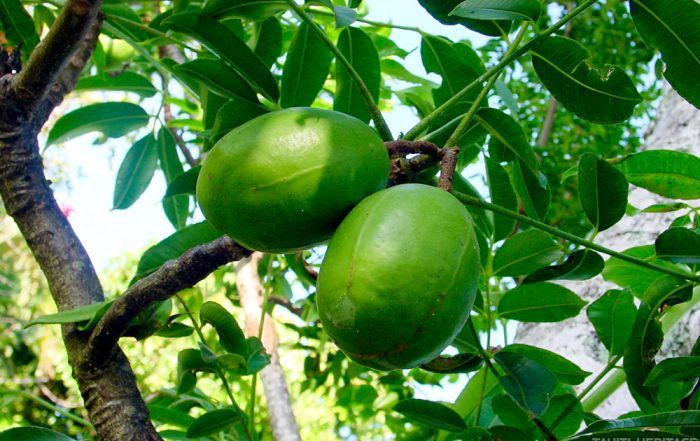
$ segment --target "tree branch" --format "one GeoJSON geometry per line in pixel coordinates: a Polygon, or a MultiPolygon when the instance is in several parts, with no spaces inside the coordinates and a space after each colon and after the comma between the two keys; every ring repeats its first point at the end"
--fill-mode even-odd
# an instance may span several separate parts
{"type": "Polygon", "coordinates": [[[45,98],[51,87],[55,84],[64,68],[79,48],[89,30],[93,24],[103,0],[69,0],[62,10],[44,40],[35,48],[23,69],[14,79],[11,87],[12,93],[26,116],[45,98]]]}
{"type": "Polygon", "coordinates": [[[190,249],[177,259],[168,261],[153,273],[137,282],[115,301],[93,331],[82,355],[81,363],[98,367],[110,357],[120,338],[126,331],[131,321],[146,307],[156,302],[166,300],[182,290],[193,286],[222,265],[248,256],[251,252],[236,243],[228,237],[224,236],[212,242],[190,249]]]}
{"type": "Polygon", "coordinates": [[[438,187],[449,192],[452,190],[452,183],[455,171],[456,170],[457,156],[459,152],[459,148],[455,147],[441,150],[440,173],[438,184],[438,187]]]}

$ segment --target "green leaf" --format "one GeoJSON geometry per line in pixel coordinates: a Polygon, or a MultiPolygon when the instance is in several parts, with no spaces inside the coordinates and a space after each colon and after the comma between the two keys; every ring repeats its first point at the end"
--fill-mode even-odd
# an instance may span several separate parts
{"type": "Polygon", "coordinates": [[[510,344],[501,350],[515,353],[523,356],[537,363],[545,368],[557,377],[558,381],[566,384],[577,385],[581,383],[592,373],[582,370],[579,366],[565,358],[555,353],[548,350],[523,344],[510,344]]]}
{"type": "Polygon", "coordinates": [[[357,17],[357,11],[353,9],[341,6],[334,6],[335,24],[338,29],[349,26],[354,23],[357,17]]]}
{"type": "Polygon", "coordinates": [[[499,37],[510,30],[511,22],[495,21],[486,21],[470,19],[449,15],[452,10],[460,4],[464,0],[419,0],[420,5],[424,8],[437,20],[441,23],[449,25],[460,24],[470,29],[485,35],[499,37]]]}
{"type": "Polygon", "coordinates": [[[498,306],[499,315],[504,318],[527,322],[558,322],[576,316],[586,303],[575,293],[562,286],[545,282],[520,286],[507,292],[501,299],[498,306]]]}
{"type": "MultiPolygon", "coordinates": [[[[528,433],[528,435],[536,433],[537,429],[527,412],[507,394],[502,393],[492,397],[491,402],[491,408],[502,424],[512,427],[516,427],[522,431],[528,433]]],[[[535,439],[531,435],[528,439],[535,439]]],[[[483,404],[487,405],[487,401],[483,404]]]]}
{"type": "MultiPolygon", "coordinates": [[[[101,10],[105,13],[107,23],[132,39],[138,42],[142,42],[148,38],[149,34],[142,28],[141,19],[137,13],[129,5],[121,4],[110,4],[106,2],[102,6],[101,10]]],[[[111,37],[118,38],[107,30],[105,33],[111,37]]]]}
{"type": "MultiPolygon", "coordinates": [[[[634,295],[640,298],[652,283],[660,278],[663,274],[651,269],[644,268],[639,266],[613,257],[608,260],[602,274],[604,279],[612,282],[623,288],[630,289],[634,295]]],[[[650,245],[635,247],[623,251],[624,254],[669,268],[674,268],[674,264],[658,259],[653,259],[655,252],[654,246],[650,245]]]]}
{"type": "Polygon", "coordinates": [[[35,325],[48,324],[63,324],[87,322],[91,320],[104,306],[111,304],[111,302],[96,302],[98,303],[93,303],[73,309],[47,315],[41,316],[30,321],[24,326],[27,328],[35,325]]]}
{"type": "Polygon", "coordinates": [[[603,231],[611,227],[624,217],[627,205],[628,184],[624,174],[604,160],[598,159],[594,154],[586,153],[581,156],[578,166],[578,185],[580,202],[589,221],[597,231],[603,231]]]}
{"type": "Polygon", "coordinates": [[[666,382],[692,380],[700,377],[700,356],[687,356],[683,357],[679,357],[666,359],[662,361],[653,368],[644,384],[647,387],[660,385],[666,382]]]}
{"type": "Polygon", "coordinates": [[[625,175],[631,184],[644,188],[652,192],[668,198],[690,200],[700,198],[700,158],[691,154],[676,151],[664,150],[649,150],[629,155],[616,165],[625,175]]]}
{"type": "Polygon", "coordinates": [[[283,31],[282,26],[278,18],[271,17],[256,25],[256,40],[254,48],[254,52],[268,67],[272,66],[282,53],[283,47],[283,31]]]}
{"type": "Polygon", "coordinates": [[[181,428],[186,429],[191,425],[195,418],[180,410],[159,405],[149,405],[148,408],[150,418],[154,421],[172,425],[181,428]]]}
{"type": "Polygon", "coordinates": [[[35,29],[33,21],[31,17],[24,8],[20,0],[3,0],[0,4],[0,23],[9,42],[16,46],[21,46],[22,52],[31,53],[39,42],[39,37],[35,29]]]}
{"type": "Polygon", "coordinates": [[[696,26],[700,21],[700,4],[694,0],[630,0],[631,14],[637,29],[644,40],[648,45],[660,51],[665,65],[664,76],[679,94],[696,107],[700,109],[700,90],[697,86],[696,78],[700,78],[700,33],[696,26]]]}
{"type": "MultiPolygon", "coordinates": [[[[508,175],[504,168],[496,162],[488,158],[485,159],[488,182],[492,203],[503,207],[513,211],[517,211],[518,205],[517,200],[508,175]]],[[[510,235],[514,228],[515,224],[515,220],[509,217],[494,213],[493,215],[494,231],[494,241],[499,241],[510,235]]]]}
{"type": "Polygon", "coordinates": [[[222,236],[222,233],[217,230],[206,221],[188,226],[176,232],[159,243],[145,251],[138,264],[137,273],[132,281],[132,283],[158,269],[161,265],[167,261],[178,257],[191,248],[214,240],[222,236]]]}
{"type": "MultiPolygon", "coordinates": [[[[434,73],[442,77],[442,83],[440,87],[433,90],[434,105],[441,105],[481,75],[485,70],[482,61],[473,49],[463,43],[453,43],[443,37],[425,35],[422,37],[420,50],[423,65],[427,73],[434,73]]],[[[476,87],[465,97],[463,101],[472,101],[480,91],[480,87],[476,87]]]]}
{"type": "Polygon", "coordinates": [[[75,441],[74,439],[46,428],[34,426],[28,426],[24,427],[16,427],[0,432],[0,441],[75,441]]]}
{"type": "MultiPolygon", "coordinates": [[[[158,133],[157,142],[158,157],[160,166],[164,174],[168,188],[184,174],[182,165],[177,151],[176,142],[174,137],[170,130],[162,126],[158,133]]],[[[178,229],[184,228],[189,214],[189,197],[185,196],[169,197],[167,190],[162,204],[166,216],[174,227],[178,229]]]]}
{"type": "Polygon", "coordinates": [[[170,322],[160,329],[157,330],[154,335],[165,338],[177,338],[188,337],[194,333],[194,328],[191,327],[178,322],[170,322]]]}
{"type": "Polygon", "coordinates": [[[504,389],[513,400],[525,410],[535,415],[541,415],[548,406],[550,397],[557,385],[557,378],[544,367],[538,363],[524,356],[514,352],[500,351],[493,356],[506,373],[499,380],[504,389]]]}
{"type": "Polygon", "coordinates": [[[132,131],[145,126],[148,122],[149,116],[144,109],[137,105],[125,102],[106,102],[84,106],[65,115],[58,119],[49,133],[47,141],[47,145],[55,144],[67,141],[78,136],[95,131],[99,131],[105,136],[111,138],[118,138],[132,131]]]}
{"type": "Polygon", "coordinates": [[[196,185],[199,174],[201,170],[201,166],[197,166],[179,175],[171,182],[166,191],[165,198],[177,195],[194,195],[196,192],[196,185]]]}
{"type": "Polygon", "coordinates": [[[588,280],[601,273],[605,266],[604,260],[598,253],[588,250],[578,250],[569,255],[564,263],[540,269],[532,273],[524,279],[522,283],[533,283],[551,280],[588,280]]]}
{"type": "Polygon", "coordinates": [[[428,85],[434,85],[432,81],[412,73],[400,62],[392,58],[383,58],[381,61],[381,68],[382,74],[387,75],[399,80],[415,84],[428,85]]]}
{"type": "Polygon", "coordinates": [[[188,390],[192,390],[196,383],[195,372],[216,372],[216,361],[206,361],[203,359],[200,351],[196,349],[186,349],[178,352],[178,371],[177,380],[179,393],[183,393],[188,390]]]}
{"type": "Polygon", "coordinates": [[[232,409],[215,409],[217,410],[210,411],[202,415],[195,420],[187,430],[187,438],[194,438],[206,436],[221,432],[236,423],[241,421],[240,414],[232,409]]]}
{"type": "Polygon", "coordinates": [[[495,275],[512,277],[526,275],[555,261],[563,256],[560,245],[551,238],[547,233],[535,229],[531,229],[519,233],[507,239],[503,245],[497,250],[493,262],[493,271],[495,275]]]}
{"type": "Polygon", "coordinates": [[[677,433],[673,433],[665,431],[655,431],[651,432],[647,430],[622,430],[618,431],[610,431],[582,434],[568,439],[568,441],[586,441],[619,440],[642,441],[648,440],[650,437],[652,441],[660,440],[663,441],[669,440],[674,441],[684,439],[677,433]]]}
{"type": "Polygon", "coordinates": [[[147,188],[151,181],[158,163],[157,141],[153,134],[149,134],[135,143],[128,151],[121,165],[117,174],[113,199],[113,210],[127,209],[134,204],[147,188]]]}
{"type": "Polygon", "coordinates": [[[537,22],[541,12],[542,6],[538,0],[467,0],[461,2],[458,6],[453,9],[450,15],[479,20],[521,20],[537,22]]]}
{"type": "Polygon", "coordinates": [[[306,23],[301,23],[291,43],[286,59],[283,71],[282,80],[281,98],[280,103],[283,108],[306,106],[311,105],[317,96],[330,72],[330,66],[333,59],[333,55],[321,39],[306,23]]]}
{"type": "MultiPolygon", "coordinates": [[[[613,431],[623,429],[654,427],[687,427],[700,426],[700,410],[690,410],[686,411],[679,411],[655,413],[650,415],[644,415],[636,417],[616,420],[600,420],[589,425],[582,433],[591,433],[603,431],[613,431]]],[[[653,434],[656,438],[656,432],[647,432],[653,434]]],[[[675,435],[673,439],[678,439],[675,435]]]]}
{"type": "Polygon", "coordinates": [[[513,164],[513,185],[517,194],[522,202],[528,216],[543,221],[547,215],[551,198],[551,189],[544,174],[540,173],[536,175],[527,167],[522,165],[522,160],[516,160],[513,164]]]}
{"type": "Polygon", "coordinates": [[[693,230],[685,228],[675,227],[667,230],[660,234],[655,241],[655,249],[658,258],[677,263],[695,264],[700,262],[700,234],[693,230]]]}
{"type": "Polygon", "coordinates": [[[635,108],[642,100],[631,79],[617,66],[606,66],[604,72],[590,66],[590,53],[584,46],[574,40],[563,37],[546,37],[531,49],[533,66],[539,78],[556,99],[565,107],[579,117],[598,124],[610,124],[625,121],[631,116],[635,108]]]}
{"type": "MultiPolygon", "coordinates": [[[[351,27],[343,29],[339,37],[337,46],[340,51],[355,69],[368,88],[376,104],[378,100],[381,80],[379,55],[372,40],[365,32],[358,28],[351,27]]],[[[355,117],[365,122],[370,122],[370,113],[364,98],[350,75],[340,62],[336,62],[336,90],[333,105],[333,109],[355,117]]]]}
{"type": "Polygon", "coordinates": [[[478,110],[475,116],[476,120],[483,126],[495,141],[501,146],[509,150],[513,155],[521,160],[533,174],[539,174],[539,165],[534,152],[521,125],[510,116],[497,109],[491,108],[483,108],[478,110]]]}
{"type": "Polygon", "coordinates": [[[436,428],[453,432],[458,432],[466,429],[467,427],[462,417],[449,407],[439,403],[420,399],[408,399],[398,403],[393,409],[411,420],[423,423],[436,428]]]}
{"type": "Polygon", "coordinates": [[[586,313],[588,318],[593,325],[601,341],[610,352],[611,355],[618,355],[622,354],[626,347],[632,332],[637,313],[637,309],[634,303],[634,297],[629,291],[623,290],[610,290],[588,306],[586,313]]]}
{"type": "Polygon", "coordinates": [[[247,355],[246,338],[238,324],[232,315],[227,310],[217,303],[213,302],[205,302],[200,309],[200,321],[204,324],[209,324],[216,329],[222,347],[228,352],[245,356],[247,355]]]}
{"type": "Polygon", "coordinates": [[[692,285],[671,276],[664,276],[655,281],[647,290],[644,295],[638,311],[629,342],[624,353],[624,368],[627,378],[627,384],[635,400],[643,411],[648,412],[656,408],[656,400],[655,396],[658,390],[657,386],[647,387],[643,385],[655,365],[654,357],[660,348],[663,341],[663,333],[658,317],[660,312],[664,307],[687,301],[692,295],[692,285]]]}
{"type": "Polygon", "coordinates": [[[567,394],[557,395],[550,400],[550,404],[545,413],[541,417],[542,422],[548,427],[553,427],[555,421],[559,421],[558,425],[553,430],[554,434],[560,439],[566,439],[578,431],[583,421],[583,409],[581,404],[575,395],[568,393],[567,394]],[[560,422],[559,419],[561,415],[564,415],[560,422]]]}
{"type": "Polygon", "coordinates": [[[231,17],[252,20],[263,20],[271,16],[288,9],[287,3],[283,0],[207,0],[204,7],[203,12],[218,19],[231,17]]]}
{"type": "Polygon", "coordinates": [[[127,71],[115,76],[105,75],[98,75],[80,78],[74,89],[76,91],[123,91],[135,93],[142,97],[151,97],[158,92],[149,79],[139,74],[127,71]]]}
{"type": "Polygon", "coordinates": [[[174,15],[164,21],[164,25],[176,31],[187,35],[197,40],[205,47],[218,56],[241,75],[256,91],[272,101],[276,102],[279,97],[279,91],[277,82],[264,62],[233,32],[224,25],[205,15],[189,12],[174,15]]]}
{"type": "Polygon", "coordinates": [[[225,63],[219,60],[208,58],[200,58],[178,65],[174,66],[175,72],[189,76],[200,82],[213,92],[225,97],[236,100],[244,100],[252,104],[259,104],[257,96],[254,90],[243,77],[225,63]]]}
{"type": "Polygon", "coordinates": [[[267,109],[257,104],[252,104],[246,101],[234,100],[230,100],[218,111],[212,128],[210,137],[212,142],[216,142],[233,129],[256,117],[268,113],[267,109]]]}

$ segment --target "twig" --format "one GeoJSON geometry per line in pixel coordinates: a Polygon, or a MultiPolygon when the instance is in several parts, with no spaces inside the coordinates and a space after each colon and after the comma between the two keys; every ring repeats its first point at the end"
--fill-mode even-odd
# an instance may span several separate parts
{"type": "Polygon", "coordinates": [[[127,330],[130,323],[144,308],[156,302],[166,300],[182,290],[193,286],[222,265],[248,256],[250,251],[240,246],[228,237],[224,236],[212,242],[190,249],[177,259],[168,261],[153,273],[137,282],[115,301],[93,331],[83,353],[82,362],[98,366],[108,358],[119,339],[127,330]]]}
{"type": "Polygon", "coordinates": [[[459,148],[455,147],[443,149],[441,152],[440,170],[440,175],[438,183],[438,187],[448,192],[452,191],[452,184],[457,162],[457,156],[459,152],[459,148]]]}
{"type": "Polygon", "coordinates": [[[558,229],[541,222],[508,209],[459,192],[452,191],[453,195],[464,204],[479,207],[517,220],[541,230],[571,242],[633,264],[665,274],[684,279],[693,282],[700,283],[700,277],[686,272],[654,264],[613,250],[577,236],[558,229]]]}
{"type": "Polygon", "coordinates": [[[437,157],[440,149],[437,145],[427,141],[418,141],[397,140],[385,142],[385,146],[391,158],[412,154],[423,154],[437,157]]]}

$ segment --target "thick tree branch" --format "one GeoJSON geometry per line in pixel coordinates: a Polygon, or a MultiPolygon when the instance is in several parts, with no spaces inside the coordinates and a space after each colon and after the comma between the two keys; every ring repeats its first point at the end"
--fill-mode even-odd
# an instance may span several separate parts
{"type": "Polygon", "coordinates": [[[156,271],[132,285],[122,296],[117,299],[100,321],[90,337],[83,354],[81,362],[87,365],[98,367],[110,357],[120,338],[126,331],[131,321],[146,307],[156,302],[166,300],[182,290],[193,286],[222,265],[248,256],[251,252],[236,243],[228,237],[224,236],[212,242],[190,249],[177,259],[168,261],[156,271]]]}
{"type": "Polygon", "coordinates": [[[20,73],[14,78],[11,89],[17,103],[25,113],[25,116],[43,100],[57,80],[66,65],[77,51],[95,20],[102,2],[101,0],[69,0],[44,39],[33,51],[26,65],[20,73]]]}

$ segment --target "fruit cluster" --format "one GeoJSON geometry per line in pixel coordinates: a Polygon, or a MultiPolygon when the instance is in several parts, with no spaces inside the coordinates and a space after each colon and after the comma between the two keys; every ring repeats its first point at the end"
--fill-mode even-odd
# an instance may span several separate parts
{"type": "Polygon", "coordinates": [[[479,253],[471,219],[466,209],[450,194],[435,187],[419,184],[405,184],[385,189],[389,170],[389,158],[383,143],[373,129],[355,118],[333,111],[308,108],[294,108],[265,114],[235,129],[218,142],[204,162],[197,184],[197,197],[204,214],[212,224],[246,247],[265,252],[285,253],[306,249],[330,239],[319,274],[316,298],[322,325],[341,350],[358,363],[383,370],[414,367],[436,358],[464,326],[475,298],[479,273],[479,253]]]}

